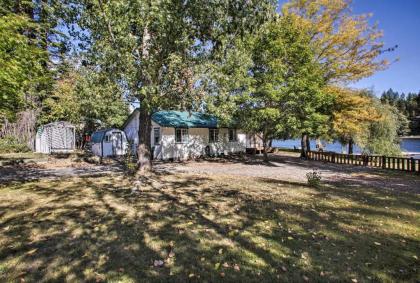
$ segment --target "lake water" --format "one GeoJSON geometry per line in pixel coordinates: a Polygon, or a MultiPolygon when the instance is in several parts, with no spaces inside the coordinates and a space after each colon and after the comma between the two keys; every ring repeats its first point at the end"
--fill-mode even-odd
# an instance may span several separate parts
{"type": "MultiPolygon", "coordinates": [[[[402,151],[405,152],[413,153],[412,157],[420,159],[420,138],[406,138],[401,140],[400,146],[402,151]]],[[[280,147],[293,149],[295,147],[300,148],[300,139],[289,139],[287,140],[274,140],[272,144],[273,147],[280,147]]],[[[331,143],[322,143],[326,146],[324,150],[329,151],[340,153],[347,153],[347,147],[343,148],[341,144],[337,142],[331,143]]],[[[311,149],[316,149],[316,141],[311,139],[311,149]]],[[[355,145],[354,148],[354,153],[361,153],[361,149],[355,145]]]]}

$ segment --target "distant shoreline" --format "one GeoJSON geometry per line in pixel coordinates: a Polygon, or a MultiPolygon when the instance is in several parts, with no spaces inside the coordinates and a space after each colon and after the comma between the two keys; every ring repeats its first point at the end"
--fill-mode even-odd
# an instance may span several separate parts
{"type": "Polygon", "coordinates": [[[417,135],[413,136],[403,136],[399,138],[401,139],[420,139],[420,135],[417,135]]]}

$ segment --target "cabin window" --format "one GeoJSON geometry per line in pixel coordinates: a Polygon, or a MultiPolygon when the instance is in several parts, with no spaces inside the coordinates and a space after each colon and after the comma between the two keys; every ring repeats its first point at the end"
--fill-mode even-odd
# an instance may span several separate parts
{"type": "Polygon", "coordinates": [[[160,128],[156,127],[158,128],[154,128],[154,143],[155,145],[159,145],[161,141],[161,139],[160,128]]]}
{"type": "Polygon", "coordinates": [[[209,129],[209,142],[211,143],[218,142],[219,140],[219,130],[217,129],[209,129]]]}
{"type": "Polygon", "coordinates": [[[110,142],[111,138],[110,140],[110,135],[106,135],[105,138],[105,142],[110,142]]]}
{"type": "Polygon", "coordinates": [[[237,140],[237,134],[236,129],[229,129],[229,142],[236,142],[237,140]]]}
{"type": "Polygon", "coordinates": [[[180,128],[176,128],[175,131],[175,139],[176,143],[187,143],[188,141],[188,129],[180,128]]]}

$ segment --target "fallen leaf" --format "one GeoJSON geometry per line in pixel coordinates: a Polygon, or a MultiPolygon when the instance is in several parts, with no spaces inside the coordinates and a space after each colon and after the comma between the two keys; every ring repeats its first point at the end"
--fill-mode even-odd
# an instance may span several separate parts
{"type": "Polygon", "coordinates": [[[375,245],[380,246],[381,246],[381,243],[377,242],[374,242],[375,245]]]}
{"type": "Polygon", "coordinates": [[[237,264],[234,265],[234,270],[236,271],[240,271],[240,266],[237,264]]]}
{"type": "Polygon", "coordinates": [[[353,282],[356,283],[358,282],[357,279],[354,278],[350,280],[353,282]]]}
{"type": "Polygon", "coordinates": [[[223,248],[219,249],[218,253],[221,254],[223,253],[223,249],[221,249],[223,248]]]}
{"type": "Polygon", "coordinates": [[[220,265],[220,263],[216,263],[214,267],[215,267],[216,270],[219,269],[220,265]]]}
{"type": "Polygon", "coordinates": [[[304,281],[308,282],[309,280],[309,278],[307,276],[303,275],[303,277],[302,277],[304,281]]]}
{"type": "Polygon", "coordinates": [[[223,267],[228,268],[230,267],[228,263],[226,261],[223,265],[223,267]]]}
{"type": "Polygon", "coordinates": [[[281,267],[281,268],[283,272],[287,272],[287,268],[284,266],[281,267]]]}
{"type": "Polygon", "coordinates": [[[225,277],[225,273],[223,272],[221,272],[220,275],[221,277],[225,277]]]}

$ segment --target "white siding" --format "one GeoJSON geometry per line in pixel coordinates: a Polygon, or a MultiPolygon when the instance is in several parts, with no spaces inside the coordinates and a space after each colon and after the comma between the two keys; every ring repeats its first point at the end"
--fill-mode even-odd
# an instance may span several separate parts
{"type": "Polygon", "coordinates": [[[193,158],[197,158],[206,154],[206,147],[210,146],[210,154],[215,155],[236,153],[245,151],[245,135],[242,133],[238,133],[238,141],[234,142],[228,142],[228,129],[219,129],[219,142],[215,143],[209,143],[209,128],[192,128],[188,129],[188,143],[175,143],[175,128],[167,128],[165,127],[161,129],[162,140],[161,145],[155,148],[155,158],[166,160],[168,159],[183,160],[193,158]]]}

